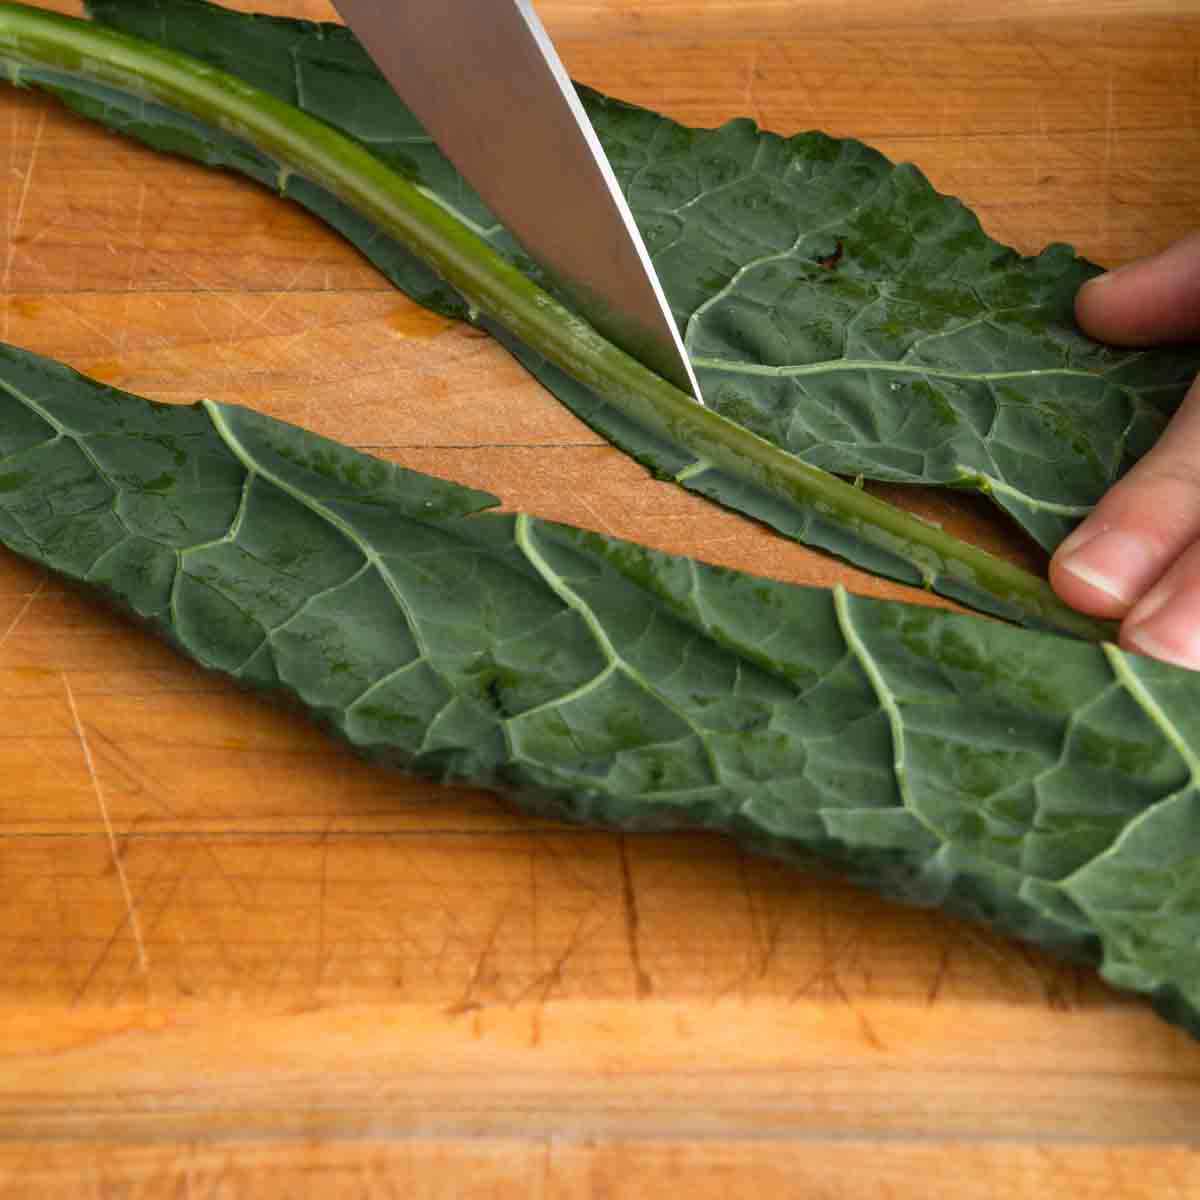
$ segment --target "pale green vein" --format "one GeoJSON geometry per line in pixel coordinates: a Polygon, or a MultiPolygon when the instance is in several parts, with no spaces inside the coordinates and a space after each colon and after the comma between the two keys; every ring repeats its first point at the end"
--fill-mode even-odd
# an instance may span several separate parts
{"type": "Polygon", "coordinates": [[[1117,680],[1156,726],[1169,745],[1177,752],[1189,771],[1189,783],[1145,807],[1123,826],[1111,845],[1056,884],[1086,908],[1086,896],[1079,896],[1074,885],[1078,877],[1084,877],[1098,863],[1118,858],[1123,847],[1142,825],[1154,820],[1161,809],[1187,792],[1200,786],[1200,755],[1188,745],[1187,740],[1167,715],[1157,700],[1131,667],[1129,661],[1131,657],[1114,645],[1106,642],[1101,647],[1117,680]]]}
{"type": "Polygon", "coordinates": [[[393,681],[422,666],[429,666],[424,657],[415,657],[411,660],[385,673],[375,680],[365,686],[356,696],[337,706],[348,715],[365,702],[373,695],[393,681]]]}
{"type": "MultiPolygon", "coordinates": [[[[0,389],[22,404],[31,409],[53,429],[58,437],[65,437],[78,441],[77,435],[54,416],[33,398],[5,380],[0,380],[0,389]]],[[[48,439],[38,445],[49,445],[54,439],[48,439]]]]}
{"type": "MultiPolygon", "coordinates": [[[[133,536],[133,532],[116,508],[116,502],[122,490],[111,477],[87,445],[84,437],[57,419],[43,406],[34,399],[6,381],[0,381],[0,387],[12,397],[32,410],[55,431],[55,437],[37,445],[50,445],[60,440],[72,443],[112,493],[108,507],[114,519],[125,531],[127,536],[133,536]]],[[[84,577],[88,576],[100,560],[101,555],[92,563],[84,577]]]]}
{"type": "Polygon", "coordinates": [[[899,360],[842,359],[813,363],[780,365],[762,364],[695,355],[692,360],[695,367],[723,373],[786,378],[801,378],[832,373],[857,371],[914,375],[960,382],[992,383],[1057,377],[1084,379],[1093,382],[1102,382],[1136,398],[1137,392],[1125,385],[1113,384],[1098,373],[1077,368],[1059,367],[1034,368],[1006,371],[982,372],[910,363],[899,360]]]}
{"type": "Polygon", "coordinates": [[[984,494],[1005,497],[1032,510],[1072,518],[1082,518],[1092,511],[1093,506],[1089,504],[1070,504],[1039,500],[996,477],[960,463],[954,463],[955,468],[961,480],[972,483],[984,494]]]}
{"type": "Polygon", "coordinates": [[[699,203],[727,191],[737,188],[746,182],[754,175],[763,156],[765,143],[760,143],[756,148],[749,164],[745,166],[738,175],[715,187],[700,190],[693,196],[679,205],[666,211],[673,216],[680,216],[699,203]]]}
{"type": "MultiPolygon", "coordinates": [[[[750,260],[740,266],[723,287],[698,306],[688,319],[683,337],[686,346],[691,350],[693,334],[707,312],[731,294],[748,274],[761,267],[795,257],[803,243],[830,231],[848,225],[872,203],[889,182],[886,176],[879,180],[875,189],[848,212],[839,214],[828,222],[799,230],[790,246],[783,250],[771,252],[750,260]]],[[[767,144],[764,140],[755,152],[755,159],[744,178],[723,186],[730,187],[742,182],[753,173],[761,148],[767,144]]],[[[704,193],[691,203],[710,197],[714,192],[704,193]]],[[[687,206],[673,211],[677,214],[687,206]]]]}
{"type": "Polygon", "coordinates": [[[949,843],[944,831],[932,825],[919,805],[915,804],[908,768],[904,718],[898,702],[881,669],[859,632],[852,615],[850,593],[840,584],[832,590],[833,609],[840,631],[848,649],[866,676],[871,687],[889,724],[893,749],[892,775],[903,808],[940,842],[949,843]]]}
{"type": "Polygon", "coordinates": [[[247,469],[244,476],[236,512],[224,534],[216,538],[180,548],[176,551],[176,556],[181,568],[186,556],[211,548],[235,542],[243,523],[253,482],[257,474],[255,470],[247,469]]]}
{"type": "MultiPolygon", "coordinates": [[[[1130,656],[1111,643],[1103,643],[1102,648],[1117,678],[1156,725],[1187,766],[1194,786],[1200,787],[1200,751],[1190,746],[1183,734],[1170,719],[1150,690],[1129,665],[1130,656]]],[[[1200,672],[1194,677],[1200,680],[1200,672]]]]}
{"type": "Polygon", "coordinates": [[[589,679],[569,690],[513,715],[501,718],[501,724],[507,727],[515,722],[525,720],[541,713],[558,709],[565,705],[577,702],[584,699],[597,690],[618,672],[630,674],[622,660],[609,661],[602,669],[589,679]]]}
{"type": "Polygon", "coordinates": [[[624,661],[593,611],[547,562],[536,545],[532,529],[531,519],[524,513],[517,513],[514,522],[514,541],[534,569],[560,600],[583,620],[596,643],[610,663],[623,665],[624,661]]]}
{"type": "Polygon", "coordinates": [[[200,401],[218,434],[245,469],[255,472],[282,492],[317,514],[350,542],[376,571],[395,600],[408,625],[421,656],[429,657],[421,629],[389,567],[376,549],[360,535],[353,525],[309,495],[302,492],[259,463],[239,439],[224,417],[223,407],[210,400],[200,401]]]}
{"type": "Polygon", "coordinates": [[[697,459],[672,476],[676,483],[683,484],[697,476],[702,474],[712,469],[712,464],[702,459],[697,459]]]}
{"type": "Polygon", "coordinates": [[[839,583],[832,590],[834,612],[847,647],[866,675],[891,728],[893,747],[893,771],[902,802],[908,807],[907,776],[903,718],[895,696],[857,629],[851,615],[849,592],[839,583]]]}
{"type": "MultiPolygon", "coordinates": [[[[533,568],[561,601],[580,616],[585,623],[600,649],[609,660],[610,666],[576,691],[575,698],[594,689],[614,670],[618,669],[647,693],[676,715],[697,739],[706,759],[714,782],[721,781],[721,771],[713,748],[689,714],[669,699],[620,654],[593,610],[548,563],[536,544],[531,520],[525,513],[518,513],[514,521],[514,540],[533,568]]],[[[559,707],[564,701],[560,699],[542,707],[559,707]]]]}

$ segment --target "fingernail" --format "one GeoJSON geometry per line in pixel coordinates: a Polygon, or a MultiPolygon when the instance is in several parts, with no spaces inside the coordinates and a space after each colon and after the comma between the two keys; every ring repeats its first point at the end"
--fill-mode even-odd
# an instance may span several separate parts
{"type": "Polygon", "coordinates": [[[1165,583],[1151,590],[1126,618],[1123,641],[1134,649],[1151,657],[1192,669],[1200,668],[1200,597],[1190,597],[1185,589],[1176,594],[1176,589],[1165,583]]]}
{"type": "Polygon", "coordinates": [[[1057,566],[1123,604],[1132,604],[1161,572],[1161,555],[1156,548],[1133,535],[1118,530],[1103,530],[1093,533],[1081,529],[1064,541],[1057,555],[1057,566]]]}

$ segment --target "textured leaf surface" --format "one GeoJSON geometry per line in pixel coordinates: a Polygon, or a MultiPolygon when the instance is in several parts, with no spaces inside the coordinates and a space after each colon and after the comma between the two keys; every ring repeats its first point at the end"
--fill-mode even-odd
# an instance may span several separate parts
{"type": "MultiPolygon", "coordinates": [[[[988,238],[960,202],[937,193],[913,166],[892,164],[862,143],[809,133],[783,139],[740,119],[712,132],[694,129],[583,89],[584,103],[639,221],[711,406],[806,461],[837,473],[906,482],[981,488],[1051,549],[1124,469],[1150,445],[1200,367],[1200,349],[1140,353],[1103,348],[1078,334],[1071,315],[1074,292],[1094,268],[1060,245],[1028,259],[988,238]]],[[[536,273],[381,78],[357,42],[341,27],[234,13],[198,0],[88,0],[95,19],[212,61],[350,134],[536,273]]],[[[664,475],[868,567],[917,583],[913,569],[878,554],[867,557],[840,532],[817,527],[639,431],[525,350],[524,364],[591,425],[664,475]]],[[[424,268],[311,185],[288,179],[285,190],[348,235],[396,284],[424,303],[464,316],[462,304],[424,268]]],[[[245,164],[245,152],[204,131],[173,132],[170,118],[123,114],[110,97],[95,115],[157,144],[277,180],[274,164],[245,164]]]]}
{"type": "Polygon", "coordinates": [[[636,830],[693,827],[726,830],[753,847],[797,861],[819,856],[857,881],[914,904],[942,904],[1054,949],[1095,959],[1110,981],[1152,995],[1173,1018],[1200,1029],[1200,790],[1200,676],[1097,646],[1032,634],[987,620],[767,581],[519,515],[484,514],[493,497],[392,466],[237,406],[161,406],[106,387],[23,351],[0,347],[0,538],[14,550],[108,595],[200,662],[252,687],[286,690],[367,755],[429,776],[498,788],[532,809],[636,830]]]}

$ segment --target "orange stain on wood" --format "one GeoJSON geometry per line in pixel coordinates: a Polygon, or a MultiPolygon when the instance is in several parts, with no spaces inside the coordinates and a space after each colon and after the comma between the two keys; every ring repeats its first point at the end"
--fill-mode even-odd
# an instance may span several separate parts
{"type": "Polygon", "coordinates": [[[111,358],[91,361],[84,368],[84,373],[91,378],[99,382],[114,386],[120,385],[127,375],[127,369],[120,359],[111,358]]]}
{"type": "Polygon", "coordinates": [[[386,320],[389,327],[394,334],[407,339],[431,339],[458,325],[458,321],[410,302],[397,307],[388,314],[386,320]]]}
{"type": "Polygon", "coordinates": [[[13,296],[8,298],[8,303],[13,314],[25,320],[33,320],[45,315],[47,304],[45,300],[22,296],[13,296]]]}

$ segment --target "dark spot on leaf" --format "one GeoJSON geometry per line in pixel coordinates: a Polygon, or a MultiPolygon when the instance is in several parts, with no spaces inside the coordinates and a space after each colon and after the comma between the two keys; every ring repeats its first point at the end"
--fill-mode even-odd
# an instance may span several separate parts
{"type": "Polygon", "coordinates": [[[506,710],[506,706],[500,685],[498,679],[494,676],[487,681],[484,689],[486,697],[495,710],[502,713],[506,710]]]}
{"type": "Polygon", "coordinates": [[[827,254],[818,256],[814,260],[818,266],[826,270],[835,270],[843,256],[843,242],[839,239],[836,243],[833,251],[827,254]]]}
{"type": "Polygon", "coordinates": [[[176,477],[173,473],[165,472],[154,478],[144,481],[142,485],[144,490],[154,492],[164,492],[169,490],[175,485],[176,477]]]}
{"type": "Polygon", "coordinates": [[[11,471],[0,477],[0,492],[8,492],[20,490],[33,480],[33,472],[26,470],[11,471]]]}

